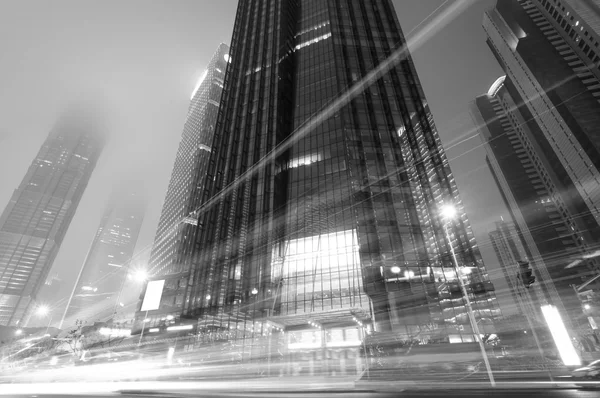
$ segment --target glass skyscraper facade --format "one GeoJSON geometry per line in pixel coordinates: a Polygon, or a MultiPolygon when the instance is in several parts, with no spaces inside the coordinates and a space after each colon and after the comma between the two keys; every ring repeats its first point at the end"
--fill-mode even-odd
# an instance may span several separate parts
{"type": "Polygon", "coordinates": [[[189,225],[197,225],[197,218],[189,215],[198,207],[201,196],[204,175],[212,148],[212,141],[221,95],[228,56],[229,48],[226,44],[220,44],[200,78],[192,94],[187,116],[160,218],[151,254],[150,265],[150,275],[171,274],[184,271],[180,259],[181,251],[192,234],[189,225]]]}
{"type": "Polygon", "coordinates": [[[95,321],[105,321],[111,318],[121,302],[125,302],[122,290],[129,272],[136,267],[131,263],[140,230],[143,222],[146,206],[145,192],[139,183],[128,181],[117,185],[109,198],[96,233],[90,247],[76,284],[74,292],[66,310],[65,325],[73,325],[76,319],[81,319],[88,322],[95,321]]]}
{"type": "MultiPolygon", "coordinates": [[[[240,0],[238,7],[222,98],[205,179],[193,251],[185,258],[191,269],[181,317],[197,319],[198,340],[210,335],[212,339],[240,340],[251,356],[258,337],[274,334],[289,349],[359,345],[363,333],[390,332],[400,339],[427,342],[475,342],[458,278],[463,278],[481,329],[492,330],[494,318],[500,315],[496,300],[414,66],[408,53],[349,102],[332,113],[320,113],[406,43],[391,1],[323,0],[240,0]],[[440,209],[449,203],[458,210],[455,220],[443,220],[440,209]],[[459,269],[454,265],[451,248],[455,251],[459,269]]],[[[148,328],[161,320],[150,311],[148,328]]]]}
{"type": "MultiPolygon", "coordinates": [[[[485,13],[483,25],[490,48],[507,75],[499,79],[486,95],[478,97],[475,102],[481,133],[488,145],[488,160],[515,223],[526,243],[525,248],[533,250],[530,257],[541,278],[541,286],[549,300],[554,301],[573,328],[582,330],[590,327],[582,302],[573,289],[599,273],[599,263],[595,255],[600,234],[599,198],[596,189],[600,181],[599,162],[600,83],[597,65],[599,58],[597,25],[600,21],[599,14],[588,11],[595,9],[594,2],[518,0],[498,1],[495,8],[485,13]],[[579,9],[585,14],[585,18],[577,14],[579,9]]],[[[597,289],[598,284],[588,285],[587,292],[597,289]]]]}
{"type": "MultiPolygon", "coordinates": [[[[540,282],[529,287],[527,291],[520,279],[519,268],[519,261],[528,261],[527,251],[515,226],[512,222],[502,221],[495,221],[495,229],[489,233],[489,238],[505,278],[509,287],[510,293],[516,304],[517,312],[523,315],[541,318],[540,305],[548,304],[548,301],[540,301],[540,282]]],[[[537,269],[535,262],[532,267],[537,269]]]]}
{"type": "Polygon", "coordinates": [[[51,131],[28,170],[20,185],[15,191],[9,203],[0,217],[0,325],[21,325],[26,324],[39,290],[43,287],[48,274],[102,150],[104,142],[97,119],[85,111],[78,109],[65,113],[51,131]]]}

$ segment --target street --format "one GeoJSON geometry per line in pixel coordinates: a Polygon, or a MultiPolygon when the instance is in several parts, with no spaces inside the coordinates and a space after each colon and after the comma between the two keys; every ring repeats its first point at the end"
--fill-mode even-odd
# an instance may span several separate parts
{"type": "Polygon", "coordinates": [[[0,396],[17,397],[44,398],[85,396],[90,398],[114,396],[133,397],[295,397],[309,396],[314,397],[375,397],[379,398],[404,397],[408,398],[413,397],[529,397],[597,397],[600,391],[596,385],[592,388],[578,388],[566,382],[557,385],[526,383],[509,385],[501,383],[494,389],[475,383],[466,383],[462,386],[453,385],[449,390],[444,384],[432,385],[410,385],[398,383],[373,383],[369,386],[361,385],[345,382],[333,382],[321,379],[312,380],[307,378],[303,382],[280,380],[249,380],[237,382],[218,381],[208,382],[155,382],[77,383],[3,384],[0,390],[0,396]]]}
{"type": "MultiPolygon", "coordinates": [[[[200,397],[204,398],[215,397],[296,397],[310,396],[316,398],[323,397],[382,398],[400,397],[404,398],[421,397],[517,397],[546,397],[550,398],[559,397],[590,398],[598,396],[598,391],[569,389],[559,390],[452,390],[448,391],[430,390],[387,392],[383,393],[373,392],[350,391],[336,392],[319,392],[297,391],[292,392],[278,391],[261,392],[227,391],[208,391],[203,393],[199,391],[191,392],[185,394],[152,392],[122,393],[122,397],[140,398],[145,397],[200,397]]],[[[24,395],[3,395],[9,397],[55,398],[79,396],[80,394],[74,393],[72,394],[24,395]]],[[[103,394],[86,395],[87,398],[105,397],[114,396],[114,394],[107,393],[103,394]]]]}

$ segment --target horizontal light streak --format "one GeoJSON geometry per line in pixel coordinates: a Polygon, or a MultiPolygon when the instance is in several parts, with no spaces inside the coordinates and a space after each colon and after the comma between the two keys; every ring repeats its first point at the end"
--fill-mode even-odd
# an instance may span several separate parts
{"type": "Polygon", "coordinates": [[[190,325],[183,325],[171,326],[167,328],[167,331],[176,331],[185,330],[189,330],[193,329],[193,325],[189,324],[190,325]]]}
{"type": "Polygon", "coordinates": [[[329,38],[332,36],[331,33],[326,33],[328,34],[325,34],[315,38],[299,44],[295,47],[295,50],[299,50],[305,47],[318,42],[329,38]]]}

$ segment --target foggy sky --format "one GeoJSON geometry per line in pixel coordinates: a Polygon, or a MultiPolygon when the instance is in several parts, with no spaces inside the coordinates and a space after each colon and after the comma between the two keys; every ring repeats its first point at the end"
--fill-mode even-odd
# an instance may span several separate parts
{"type": "MultiPolygon", "coordinates": [[[[132,178],[143,180],[148,194],[148,209],[136,250],[148,249],[153,240],[193,87],[220,42],[230,43],[237,0],[181,0],[173,1],[139,0],[117,1],[45,0],[0,0],[0,148],[0,209],[4,208],[61,111],[73,98],[89,98],[106,102],[109,113],[105,121],[111,137],[97,165],[51,271],[65,280],[65,295],[72,286],[100,220],[101,214],[115,179],[132,178]]],[[[483,11],[493,6],[495,0],[477,0],[461,15],[421,47],[411,51],[443,144],[447,147],[475,134],[467,104],[486,90],[503,73],[487,47],[481,24],[483,11]]],[[[491,275],[495,280],[501,272],[492,270],[497,262],[486,233],[506,211],[485,162],[480,139],[476,137],[446,150],[471,222],[491,275]]],[[[440,0],[394,0],[405,35],[445,1],[440,0]]]]}

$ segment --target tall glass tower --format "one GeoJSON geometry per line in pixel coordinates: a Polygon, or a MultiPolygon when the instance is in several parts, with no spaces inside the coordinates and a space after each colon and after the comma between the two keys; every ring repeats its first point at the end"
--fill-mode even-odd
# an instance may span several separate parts
{"type": "MultiPolygon", "coordinates": [[[[182,317],[197,318],[198,335],[243,340],[239,345],[249,350],[260,335],[286,340],[285,348],[340,346],[359,346],[362,332],[393,332],[401,339],[429,342],[470,342],[474,340],[458,278],[463,279],[481,328],[490,328],[499,312],[493,292],[413,64],[407,52],[399,62],[339,110],[321,117],[320,112],[406,43],[391,1],[327,0],[241,0],[238,7],[225,82],[205,184],[193,251],[189,258],[191,269],[182,317]],[[458,211],[454,220],[443,220],[440,207],[450,204],[458,211]],[[457,269],[450,248],[456,255],[457,269]]],[[[160,320],[149,312],[150,325],[160,320]]]]}
{"type": "Polygon", "coordinates": [[[150,274],[155,275],[171,274],[183,271],[182,265],[178,258],[183,243],[190,234],[187,226],[197,224],[197,218],[188,216],[199,204],[201,196],[204,173],[212,148],[212,139],[221,96],[229,48],[226,44],[220,44],[200,78],[192,94],[187,116],[160,218],[151,255],[150,266],[150,274]]]}
{"type": "Polygon", "coordinates": [[[534,249],[532,260],[539,262],[544,287],[556,287],[547,295],[565,306],[557,305],[563,317],[579,333],[587,333],[597,327],[585,302],[592,301],[600,288],[593,280],[600,271],[597,242],[600,238],[600,196],[597,188],[600,181],[600,74],[597,66],[600,59],[598,1],[549,0],[502,0],[484,15],[483,24],[489,46],[506,75],[497,81],[489,93],[476,99],[476,114],[481,115],[481,133],[488,145],[488,159],[517,226],[534,249]]]}
{"type": "Polygon", "coordinates": [[[124,285],[131,266],[130,262],[132,258],[144,217],[146,208],[146,201],[144,189],[139,182],[130,181],[117,185],[109,198],[96,233],[90,247],[76,284],[72,297],[65,312],[66,318],[66,325],[70,325],[77,319],[88,321],[104,321],[112,317],[120,301],[124,301],[122,289],[124,285]]]}
{"type": "MultiPolygon", "coordinates": [[[[506,281],[508,285],[511,297],[516,302],[516,309],[520,315],[524,315],[541,319],[541,314],[540,305],[549,303],[543,299],[543,293],[539,287],[540,283],[535,284],[527,289],[527,293],[524,292],[525,289],[519,275],[519,261],[528,261],[528,250],[522,242],[522,238],[517,229],[513,223],[502,220],[494,223],[496,228],[488,234],[493,248],[498,260],[506,281]]],[[[537,274],[540,272],[533,263],[537,274]]]]}
{"type": "Polygon", "coordinates": [[[104,141],[99,132],[98,120],[87,112],[77,109],[64,114],[53,128],[33,161],[20,185],[15,191],[9,203],[0,217],[0,325],[14,325],[26,323],[32,306],[40,289],[43,285],[102,150],[104,141]]]}

